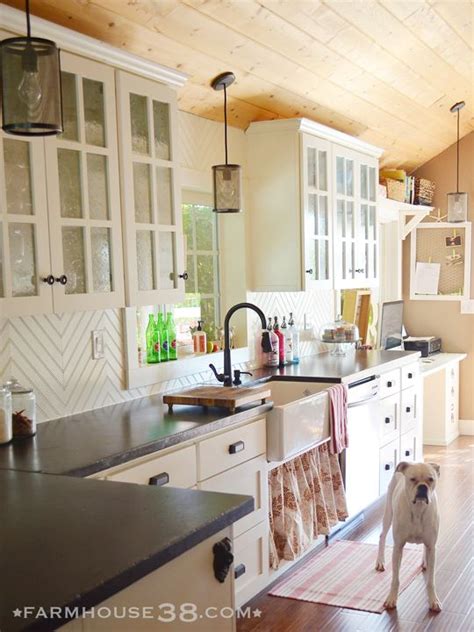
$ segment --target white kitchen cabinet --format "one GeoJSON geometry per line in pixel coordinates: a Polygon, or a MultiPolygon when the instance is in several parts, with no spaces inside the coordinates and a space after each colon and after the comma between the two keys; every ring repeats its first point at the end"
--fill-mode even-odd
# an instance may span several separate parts
{"type": "Polygon", "coordinates": [[[74,310],[95,309],[122,306],[124,301],[120,199],[117,183],[119,179],[117,156],[117,144],[114,70],[110,67],[62,52],[61,57],[64,131],[62,135],[45,139],[45,149],[51,248],[51,266],[53,274],[60,279],[53,286],[55,312],[74,310]]]}
{"type": "Polygon", "coordinates": [[[249,237],[252,266],[251,288],[255,291],[298,291],[316,288],[370,287],[378,284],[376,203],[376,189],[378,162],[381,150],[357,139],[305,119],[251,123],[247,132],[248,156],[248,206],[252,221],[249,237]]]}
{"type": "Polygon", "coordinates": [[[119,135],[120,153],[127,305],[144,305],[180,302],[184,297],[184,281],[185,277],[179,177],[179,165],[177,153],[177,104],[175,91],[166,86],[117,70],[117,99],[119,115],[119,135]]]}
{"type": "Polygon", "coordinates": [[[269,550],[268,533],[269,529],[268,520],[258,524],[254,527],[241,535],[234,538],[234,560],[235,604],[238,609],[240,607],[262,590],[269,582],[269,550]]]}
{"type": "Polygon", "coordinates": [[[379,494],[381,495],[385,494],[395,471],[397,465],[400,460],[400,449],[399,438],[391,442],[379,450],[379,494]]]}

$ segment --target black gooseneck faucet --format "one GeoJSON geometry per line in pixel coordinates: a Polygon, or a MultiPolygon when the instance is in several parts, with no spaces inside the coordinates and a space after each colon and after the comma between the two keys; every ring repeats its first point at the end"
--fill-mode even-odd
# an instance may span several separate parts
{"type": "Polygon", "coordinates": [[[230,328],[229,324],[232,316],[237,310],[245,308],[250,309],[256,312],[260,318],[262,326],[262,348],[264,352],[270,352],[272,349],[270,338],[270,333],[267,329],[265,314],[259,307],[251,303],[243,302],[235,305],[230,308],[227,313],[224,320],[224,366],[223,373],[218,373],[213,363],[209,365],[218,381],[223,383],[223,386],[232,386],[232,368],[231,359],[230,336],[230,328]]]}

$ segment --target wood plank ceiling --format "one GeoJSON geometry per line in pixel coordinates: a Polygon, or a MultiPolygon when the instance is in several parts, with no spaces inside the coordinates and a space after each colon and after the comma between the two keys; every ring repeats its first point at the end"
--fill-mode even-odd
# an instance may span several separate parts
{"type": "MultiPolygon", "coordinates": [[[[468,103],[461,116],[461,135],[474,131],[474,53],[473,0],[101,0],[31,0],[32,12],[41,17],[81,32],[188,74],[190,79],[179,92],[179,109],[215,120],[222,120],[222,94],[213,92],[208,82],[225,69],[234,71],[238,79],[229,92],[230,124],[245,129],[251,121],[304,116],[361,138],[384,148],[383,165],[412,169],[422,164],[452,144],[456,137],[455,117],[448,111],[451,104],[462,99],[468,103]]],[[[24,0],[6,0],[6,4],[22,9],[24,0]]]]}

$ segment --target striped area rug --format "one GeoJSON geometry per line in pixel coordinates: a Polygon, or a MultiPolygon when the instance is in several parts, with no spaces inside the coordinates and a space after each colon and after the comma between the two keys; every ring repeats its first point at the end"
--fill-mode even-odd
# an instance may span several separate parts
{"type": "MultiPolygon", "coordinates": [[[[383,603],[388,594],[391,580],[391,547],[386,547],[386,570],[382,572],[375,571],[375,564],[378,545],[354,541],[340,540],[331,544],[322,552],[311,558],[287,578],[278,583],[269,593],[271,595],[377,613],[383,612],[383,603]]],[[[405,547],[400,572],[400,593],[407,588],[417,574],[421,572],[422,548],[405,547]]]]}

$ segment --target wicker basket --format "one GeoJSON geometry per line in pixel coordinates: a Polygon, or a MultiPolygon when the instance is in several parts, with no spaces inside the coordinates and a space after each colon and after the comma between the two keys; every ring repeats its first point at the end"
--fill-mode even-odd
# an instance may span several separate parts
{"type": "Polygon", "coordinates": [[[405,183],[393,179],[387,178],[382,180],[382,183],[386,185],[387,191],[387,197],[397,201],[404,202],[406,193],[405,183]]]}

